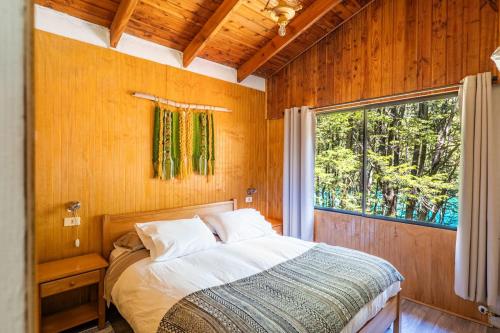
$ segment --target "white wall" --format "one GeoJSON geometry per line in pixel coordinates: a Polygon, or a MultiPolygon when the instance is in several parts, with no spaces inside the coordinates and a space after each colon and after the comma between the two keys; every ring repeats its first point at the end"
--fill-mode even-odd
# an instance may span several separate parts
{"type": "Polygon", "coordinates": [[[3,48],[0,54],[0,197],[0,252],[2,256],[2,262],[0,266],[0,332],[15,333],[25,331],[25,287],[24,283],[25,255],[25,210],[24,187],[24,133],[23,78],[24,0],[0,1],[0,44],[3,48]]]}

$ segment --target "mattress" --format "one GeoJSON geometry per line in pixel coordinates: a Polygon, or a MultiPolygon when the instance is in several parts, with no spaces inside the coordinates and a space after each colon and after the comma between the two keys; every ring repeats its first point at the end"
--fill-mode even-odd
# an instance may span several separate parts
{"type": "MultiPolygon", "coordinates": [[[[149,333],[156,332],[159,324],[166,312],[186,296],[203,289],[210,288],[232,282],[258,273],[297,257],[309,250],[317,244],[283,236],[272,235],[254,239],[231,244],[220,243],[214,248],[164,262],[154,262],[147,258],[141,260],[128,267],[117,280],[111,292],[112,300],[122,315],[137,333],[149,333]]],[[[388,299],[396,295],[400,289],[400,282],[395,282],[361,309],[343,329],[342,333],[356,332],[381,310],[388,299]]]]}

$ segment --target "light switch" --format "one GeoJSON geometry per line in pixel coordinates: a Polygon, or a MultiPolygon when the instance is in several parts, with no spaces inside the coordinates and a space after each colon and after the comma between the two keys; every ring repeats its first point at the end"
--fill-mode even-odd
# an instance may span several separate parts
{"type": "Polygon", "coordinates": [[[65,227],[74,226],[80,225],[80,217],[67,217],[65,218],[64,219],[64,225],[65,227]]]}
{"type": "Polygon", "coordinates": [[[253,197],[252,196],[248,196],[245,198],[245,202],[248,203],[252,203],[253,201],[253,197]]]}

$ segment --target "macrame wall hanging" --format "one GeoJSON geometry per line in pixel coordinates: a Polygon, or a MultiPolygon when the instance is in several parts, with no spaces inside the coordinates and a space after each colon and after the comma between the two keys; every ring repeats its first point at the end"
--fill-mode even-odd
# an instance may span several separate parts
{"type": "Polygon", "coordinates": [[[206,176],[214,174],[215,166],[215,147],[214,120],[213,113],[209,111],[196,111],[189,109],[169,107],[163,108],[156,102],[154,109],[153,148],[153,162],[154,178],[159,178],[163,180],[178,179],[182,179],[187,177],[193,173],[206,176]]]}

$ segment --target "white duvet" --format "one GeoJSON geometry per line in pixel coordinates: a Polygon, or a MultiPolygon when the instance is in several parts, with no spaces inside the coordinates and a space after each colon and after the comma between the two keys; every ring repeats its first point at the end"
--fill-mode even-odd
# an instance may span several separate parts
{"type": "MultiPolygon", "coordinates": [[[[187,295],[199,290],[224,284],[255,274],[300,255],[315,245],[314,243],[276,235],[269,236],[228,244],[218,243],[216,247],[179,258],[162,262],[155,262],[148,258],[139,261],[127,268],[122,274],[114,286],[111,294],[112,300],[122,315],[129,323],[136,333],[156,333],[159,324],[166,312],[177,302],[187,295]]],[[[398,281],[364,307],[341,332],[346,333],[356,332],[381,309],[387,300],[399,291],[400,287],[398,281]]]]}

